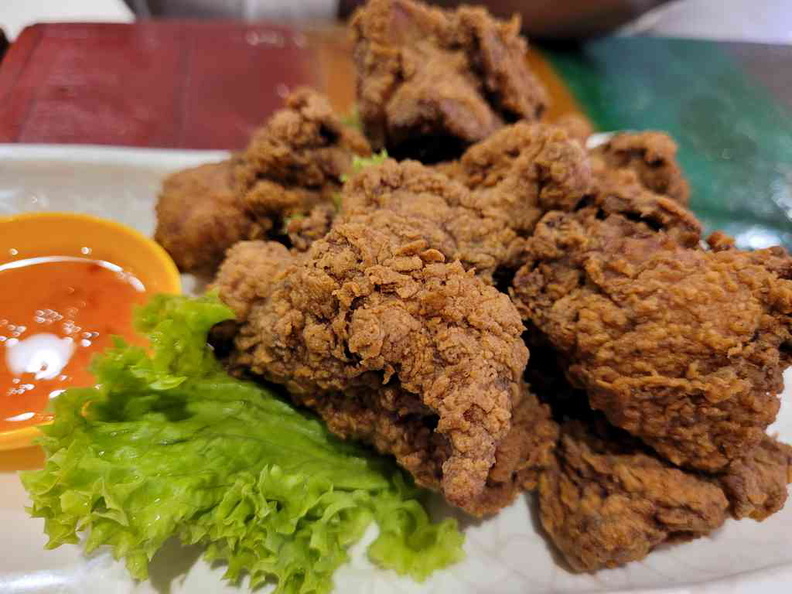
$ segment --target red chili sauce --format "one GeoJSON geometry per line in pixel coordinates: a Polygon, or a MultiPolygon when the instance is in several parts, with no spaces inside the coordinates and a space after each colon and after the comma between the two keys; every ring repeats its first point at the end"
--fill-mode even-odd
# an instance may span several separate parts
{"type": "Polygon", "coordinates": [[[48,421],[50,416],[46,409],[49,401],[67,387],[95,385],[88,368],[91,357],[112,344],[111,337],[115,335],[133,339],[132,316],[133,306],[145,301],[145,288],[139,280],[112,263],[96,260],[68,257],[44,257],[20,260],[0,265],[0,432],[48,421]]]}

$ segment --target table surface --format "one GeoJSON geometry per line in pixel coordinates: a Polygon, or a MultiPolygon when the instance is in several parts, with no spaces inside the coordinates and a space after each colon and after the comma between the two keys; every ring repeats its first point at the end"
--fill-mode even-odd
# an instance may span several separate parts
{"type": "MultiPolygon", "coordinates": [[[[238,149],[295,86],[309,85],[326,92],[337,110],[348,113],[354,103],[354,76],[347,33],[343,27],[306,26],[296,30],[272,25],[217,21],[141,21],[135,24],[45,24],[27,28],[11,47],[0,66],[0,142],[101,144],[198,149],[238,149]]],[[[757,248],[780,242],[792,248],[792,47],[635,37],[613,37],[592,42],[571,50],[532,50],[528,60],[549,89],[553,102],[550,119],[571,111],[583,111],[599,130],[660,129],[669,131],[680,144],[680,158],[693,186],[692,207],[710,229],[722,228],[736,236],[740,246],[757,248]]]]}

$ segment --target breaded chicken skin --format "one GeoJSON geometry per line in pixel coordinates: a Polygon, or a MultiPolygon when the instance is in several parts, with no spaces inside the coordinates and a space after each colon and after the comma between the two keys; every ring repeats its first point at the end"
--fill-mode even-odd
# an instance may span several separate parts
{"type": "Polygon", "coordinates": [[[517,269],[524,242],[543,213],[554,208],[573,208],[592,188],[592,179],[584,150],[560,129],[542,124],[520,123],[503,129],[485,141],[472,146],[457,163],[431,168],[412,161],[397,162],[389,160],[375,167],[370,167],[349,180],[342,193],[342,212],[346,215],[384,210],[415,218],[417,228],[432,247],[442,252],[449,259],[456,259],[489,283],[500,269],[517,269]]]}
{"type": "Polygon", "coordinates": [[[603,168],[611,170],[625,170],[632,171],[641,185],[649,191],[669,197],[684,206],[689,203],[690,187],[676,158],[678,146],[670,136],[663,132],[647,131],[645,132],[628,132],[616,134],[603,144],[595,148],[590,152],[595,172],[603,168]]]}
{"type": "Polygon", "coordinates": [[[763,441],[765,428],[774,420],[779,406],[778,394],[783,387],[782,372],[789,363],[792,340],[792,259],[779,247],[748,253],[731,249],[710,251],[684,246],[650,219],[645,223],[629,213],[611,215],[592,205],[572,213],[551,212],[544,216],[529,242],[528,261],[514,279],[513,296],[525,319],[550,342],[564,362],[566,373],[573,384],[586,390],[592,407],[604,412],[611,423],[642,439],[674,464],[712,472],[721,471],[763,441]]]}
{"type": "Polygon", "coordinates": [[[169,253],[180,270],[205,275],[212,275],[224,258],[226,249],[239,241],[258,237],[263,231],[241,202],[234,188],[233,175],[234,163],[232,159],[218,163],[204,165],[174,173],[165,179],[156,208],[157,226],[154,237],[169,253]]]}
{"type": "Polygon", "coordinates": [[[171,255],[181,271],[210,276],[215,272],[227,249],[237,242],[246,239],[267,238],[289,243],[297,249],[304,249],[328,230],[335,212],[334,199],[341,186],[341,177],[350,171],[354,155],[368,156],[370,150],[366,141],[359,133],[342,125],[325,97],[309,89],[299,89],[287,98],[283,109],[276,112],[254,136],[246,150],[227,161],[177,172],[165,180],[157,205],[157,227],[155,238],[171,255]]]}
{"type": "Polygon", "coordinates": [[[432,412],[434,431],[447,441],[448,452],[438,484],[448,500],[461,508],[473,504],[485,489],[490,471],[495,464],[497,446],[511,430],[512,406],[519,395],[521,375],[529,354],[521,339],[522,323],[509,298],[447,259],[412,228],[414,221],[387,211],[374,211],[337,222],[326,237],[314,243],[307,253],[287,261],[266,243],[244,243],[232,249],[217,278],[222,299],[236,308],[242,323],[236,342],[234,365],[287,387],[296,398],[320,399],[325,394],[395,388],[406,406],[432,412]],[[249,276],[259,279],[252,287],[247,286],[249,276]],[[274,264],[263,254],[275,252],[274,264]]]}
{"type": "Polygon", "coordinates": [[[486,138],[503,125],[522,119],[535,120],[542,114],[547,103],[546,92],[530,70],[526,61],[527,44],[519,34],[520,23],[517,17],[508,22],[496,21],[482,8],[463,6],[454,11],[433,8],[412,0],[370,0],[353,18],[351,26],[355,40],[354,54],[357,71],[357,95],[359,112],[367,135],[375,149],[386,148],[391,156],[433,162],[456,157],[469,145],[486,138]]]}
{"type": "Polygon", "coordinates": [[[702,536],[721,526],[727,517],[728,502],[717,483],[692,473],[687,473],[655,457],[625,436],[617,437],[609,430],[602,431],[593,426],[577,420],[562,424],[560,440],[555,455],[555,464],[541,475],[539,489],[539,506],[542,526],[572,569],[581,572],[614,567],[642,559],[661,543],[702,536]]]}

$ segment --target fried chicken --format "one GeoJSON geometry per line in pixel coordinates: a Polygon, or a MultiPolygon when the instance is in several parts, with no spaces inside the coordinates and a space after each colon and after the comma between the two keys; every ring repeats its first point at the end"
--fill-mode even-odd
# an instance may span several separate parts
{"type": "Polygon", "coordinates": [[[553,120],[552,124],[563,129],[567,133],[569,137],[577,141],[581,146],[585,147],[589,137],[594,133],[594,128],[591,122],[584,116],[578,113],[567,113],[553,120]]]}
{"type": "Polygon", "coordinates": [[[582,572],[614,567],[644,558],[653,548],[662,543],[702,536],[721,526],[727,517],[728,501],[716,482],[676,468],[645,451],[627,435],[614,435],[613,431],[578,421],[563,423],[553,466],[541,474],[539,485],[539,506],[542,526],[573,570],[582,572]]]}
{"type": "MultiPolygon", "coordinates": [[[[762,442],[765,428],[773,421],[779,408],[778,394],[783,386],[782,373],[790,359],[792,340],[792,260],[780,247],[746,253],[731,249],[711,251],[680,245],[657,218],[644,219],[633,212],[611,213],[591,205],[572,213],[550,212],[541,220],[528,244],[528,261],[515,277],[512,294],[524,318],[551,343],[561,358],[571,383],[586,390],[592,407],[604,412],[611,423],[639,437],[672,463],[713,472],[721,471],[762,442]]],[[[685,225],[685,221],[671,218],[666,225],[685,225]]]]}
{"type": "MultiPolygon", "coordinates": [[[[437,415],[411,394],[396,386],[374,385],[370,387],[357,386],[346,391],[317,395],[307,394],[295,396],[294,401],[315,410],[322,418],[333,433],[345,439],[353,439],[373,445],[380,452],[394,456],[399,465],[410,472],[419,486],[434,490],[440,490],[444,466],[452,452],[448,439],[436,431],[437,415]]],[[[537,487],[539,473],[549,467],[558,433],[557,425],[550,417],[549,407],[540,404],[524,385],[518,399],[514,402],[510,430],[498,444],[495,453],[495,462],[488,474],[485,487],[478,496],[464,503],[463,508],[466,512],[476,516],[490,515],[509,505],[520,493],[537,487]]]]}
{"type": "Polygon", "coordinates": [[[397,163],[391,160],[365,170],[348,181],[342,193],[342,212],[346,215],[384,209],[420,220],[420,232],[432,247],[440,251],[449,259],[459,259],[467,269],[474,269],[479,276],[489,282],[500,268],[517,269],[524,242],[543,213],[552,208],[571,208],[585,196],[592,182],[584,151],[560,129],[542,124],[519,123],[501,130],[487,140],[470,148],[458,163],[433,169],[411,161],[397,163]]]}
{"type": "Polygon", "coordinates": [[[344,217],[305,254],[284,259],[284,252],[264,242],[241,243],[232,249],[216,280],[223,300],[235,307],[242,323],[237,339],[233,365],[285,386],[298,399],[318,399],[337,392],[374,391],[378,400],[392,388],[399,406],[432,413],[433,431],[447,441],[448,453],[441,466],[440,489],[449,501],[463,508],[475,505],[496,462],[496,447],[510,432],[513,402],[519,397],[520,380],[528,355],[520,336],[523,324],[509,298],[470,273],[457,262],[450,262],[417,231],[422,222],[387,210],[379,210],[344,217]]]}
{"type": "Polygon", "coordinates": [[[342,176],[351,171],[353,155],[367,156],[371,153],[368,143],[358,132],[343,125],[340,119],[333,111],[327,98],[310,89],[298,89],[286,99],[285,108],[276,112],[262,129],[254,134],[246,150],[242,153],[234,172],[242,202],[253,215],[260,219],[271,220],[273,224],[295,214],[307,214],[315,205],[333,203],[333,197],[340,189],[342,176]]]}
{"type": "Polygon", "coordinates": [[[547,103],[547,94],[526,63],[527,44],[519,34],[521,22],[516,17],[507,23],[495,20],[482,8],[463,6],[454,11],[433,8],[412,0],[370,0],[353,18],[351,25],[355,41],[354,57],[357,70],[357,95],[359,112],[367,135],[375,149],[385,148],[396,158],[416,158],[424,162],[435,162],[459,156],[468,145],[486,138],[503,125],[522,119],[535,120],[542,114],[547,103]]]}
{"type": "Polygon", "coordinates": [[[223,259],[227,248],[239,241],[254,238],[262,234],[261,228],[241,203],[234,189],[233,178],[233,159],[218,163],[204,165],[174,173],[165,179],[156,208],[157,226],[154,237],[169,253],[180,270],[205,275],[212,275],[223,259]]]}
{"type": "Polygon", "coordinates": [[[603,169],[612,170],[628,170],[634,172],[638,181],[643,187],[652,192],[669,197],[684,206],[688,204],[690,192],[689,185],[676,159],[677,146],[671,137],[662,132],[649,131],[645,132],[628,132],[616,134],[603,144],[590,151],[595,175],[603,169]]]}
{"type": "Polygon", "coordinates": [[[368,155],[370,150],[366,141],[358,132],[343,126],[325,97],[307,89],[300,89],[287,98],[284,108],[276,112],[254,136],[246,150],[227,161],[178,172],[166,179],[157,205],[158,226],[154,237],[171,255],[182,271],[210,275],[215,272],[227,249],[238,241],[265,237],[289,243],[297,249],[307,249],[311,242],[324,235],[334,214],[334,199],[341,186],[341,177],[350,171],[353,155],[368,155]]]}
{"type": "Polygon", "coordinates": [[[748,517],[761,521],[783,508],[787,498],[787,486],[792,480],[792,446],[780,442],[775,439],[765,436],[761,443],[746,456],[730,463],[725,472],[720,478],[720,482],[730,502],[732,515],[738,519],[748,517]]]}
{"type": "Polygon", "coordinates": [[[529,237],[542,214],[550,210],[571,210],[591,190],[593,182],[589,163],[582,148],[560,127],[537,123],[521,122],[502,129],[487,139],[473,146],[461,157],[457,177],[475,195],[475,202],[486,214],[503,218],[519,237],[529,237]]]}

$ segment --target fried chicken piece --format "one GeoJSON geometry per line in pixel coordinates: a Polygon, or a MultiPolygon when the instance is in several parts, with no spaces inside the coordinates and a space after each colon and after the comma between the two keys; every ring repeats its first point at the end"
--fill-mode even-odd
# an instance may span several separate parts
{"type": "Polygon", "coordinates": [[[325,236],[330,229],[337,213],[335,204],[322,203],[313,207],[307,215],[298,215],[289,217],[285,222],[284,227],[292,247],[299,251],[306,251],[313,242],[325,236]]]}
{"type": "MultiPolygon", "coordinates": [[[[353,439],[373,445],[379,452],[393,455],[400,466],[410,472],[419,486],[434,490],[440,490],[443,473],[443,466],[452,453],[448,438],[436,431],[437,415],[414,395],[396,386],[373,385],[369,387],[357,386],[346,391],[317,395],[296,395],[295,401],[316,411],[334,434],[346,439],[353,439]]],[[[463,507],[466,512],[476,516],[491,515],[510,504],[523,490],[536,488],[539,473],[550,466],[558,431],[547,406],[540,404],[524,385],[519,398],[514,404],[510,430],[499,443],[495,452],[495,463],[489,471],[484,489],[478,496],[466,502],[463,507]]]]}
{"type": "Polygon", "coordinates": [[[431,168],[416,163],[387,161],[377,166],[370,167],[348,181],[342,193],[342,212],[349,214],[385,209],[422,220],[422,236],[449,259],[459,259],[467,269],[474,268],[477,274],[489,282],[499,268],[517,268],[524,241],[544,212],[556,208],[573,208],[591,188],[591,179],[585,152],[561,130],[541,124],[520,123],[501,130],[487,140],[471,147],[457,164],[431,168]]]}
{"type": "Polygon", "coordinates": [[[558,425],[552,418],[550,407],[540,402],[524,383],[521,400],[514,405],[511,430],[499,444],[496,453],[496,462],[490,472],[487,483],[487,488],[476,504],[486,513],[493,513],[509,504],[521,490],[533,491],[538,488],[540,473],[552,467],[554,460],[553,454],[559,435],[558,425]]]}
{"type": "Polygon", "coordinates": [[[367,136],[375,149],[385,148],[396,158],[415,158],[425,162],[434,162],[459,156],[468,145],[486,138],[504,124],[522,119],[535,120],[542,114],[547,103],[547,94],[526,63],[527,44],[519,34],[521,21],[516,17],[507,23],[495,20],[484,9],[464,6],[452,11],[433,8],[412,0],[370,0],[353,18],[351,26],[355,42],[354,57],[358,75],[357,88],[358,109],[367,136]]]}
{"type": "Polygon", "coordinates": [[[347,217],[339,222],[305,254],[283,263],[278,253],[274,263],[260,253],[269,248],[265,243],[242,243],[231,249],[216,281],[223,299],[232,304],[241,299],[237,312],[242,314],[233,365],[285,386],[297,399],[378,386],[391,386],[411,395],[434,415],[435,431],[448,441],[449,453],[442,465],[441,490],[450,502],[464,508],[480,497],[496,458],[496,447],[511,429],[512,403],[517,397],[528,351],[520,338],[522,323],[510,299],[467,271],[457,262],[449,263],[415,228],[420,222],[385,209],[347,217]],[[253,290],[240,290],[251,276],[256,279],[253,290]],[[246,296],[255,295],[251,304],[246,296]]]}
{"type": "Polygon", "coordinates": [[[792,447],[766,435],[761,443],[743,458],[731,462],[719,480],[730,502],[732,515],[738,519],[748,517],[760,521],[782,509],[787,499],[787,486],[792,480],[792,447]]]}
{"type": "Polygon", "coordinates": [[[562,425],[555,466],[541,475],[539,485],[539,503],[542,526],[573,570],[582,572],[614,567],[642,559],[661,543],[702,536],[721,526],[725,520],[728,504],[723,492],[716,483],[691,473],[687,473],[660,460],[644,450],[627,436],[615,436],[579,421],[571,421],[562,425]]]}
{"type": "Polygon", "coordinates": [[[512,294],[524,318],[548,339],[561,357],[571,383],[586,390],[592,407],[605,412],[610,422],[639,437],[673,463],[713,472],[720,471],[764,440],[764,430],[774,419],[779,408],[778,394],[783,386],[782,372],[790,360],[792,340],[792,259],[779,247],[749,253],[729,249],[715,252],[682,246],[652,220],[645,222],[629,213],[612,215],[592,205],[573,213],[550,212],[542,219],[528,245],[528,262],[515,276],[512,294]]]}
{"type": "Polygon", "coordinates": [[[700,223],[691,212],[669,197],[657,194],[645,188],[641,183],[636,173],[629,169],[599,169],[595,166],[593,174],[594,178],[594,189],[591,201],[604,214],[616,213],[633,220],[638,220],[651,227],[662,231],[681,245],[687,247],[697,247],[701,241],[702,229],[700,223]]]}
{"type": "Polygon", "coordinates": [[[572,210],[590,190],[593,184],[589,163],[584,152],[562,128],[545,124],[522,122],[502,129],[487,139],[471,147],[461,158],[458,179],[474,193],[477,205],[488,214],[496,213],[507,221],[519,236],[529,236],[542,214],[550,210],[572,210]]]}
{"type": "Polygon", "coordinates": [[[218,162],[180,171],[169,176],[164,181],[156,208],[157,224],[154,239],[166,249],[180,270],[211,275],[223,260],[226,249],[238,241],[255,238],[262,232],[255,220],[241,204],[233,188],[233,160],[218,162]]]}
{"type": "Polygon", "coordinates": [[[369,167],[350,179],[345,186],[342,195],[342,211],[345,217],[381,211],[411,219],[414,232],[449,260],[459,260],[466,269],[474,269],[479,276],[489,280],[494,272],[507,258],[509,246],[517,239],[504,214],[499,212],[485,213],[465,186],[430,168],[413,161],[396,162],[389,159],[380,165],[369,167]]]}
{"type": "Polygon", "coordinates": [[[182,271],[213,275],[229,246],[241,240],[267,237],[291,242],[296,249],[304,249],[328,229],[335,198],[341,186],[341,177],[351,170],[353,155],[367,156],[371,151],[360,133],[342,125],[326,98],[309,89],[300,89],[287,98],[284,108],[276,112],[254,136],[247,149],[229,161],[179,172],[166,179],[157,206],[158,225],[155,237],[172,256],[182,271]]]}
{"type": "Polygon", "coordinates": [[[554,120],[552,124],[563,129],[567,133],[569,137],[577,141],[581,146],[585,147],[588,139],[594,133],[594,128],[591,122],[584,116],[578,113],[567,113],[554,120]]]}
{"type": "Polygon", "coordinates": [[[676,159],[677,145],[670,136],[662,132],[648,131],[646,132],[628,132],[616,134],[605,143],[595,148],[591,152],[595,172],[601,168],[620,170],[625,169],[633,171],[642,185],[647,189],[657,194],[668,196],[683,206],[688,204],[690,191],[689,185],[676,159]]]}
{"type": "Polygon", "coordinates": [[[235,168],[235,175],[243,203],[257,216],[266,216],[274,213],[284,216],[296,213],[307,213],[315,204],[332,202],[333,196],[341,187],[341,176],[351,171],[353,155],[366,156],[370,155],[370,147],[359,132],[342,124],[326,97],[310,89],[300,88],[286,99],[284,108],[274,113],[266,125],[255,133],[235,168]]]}

